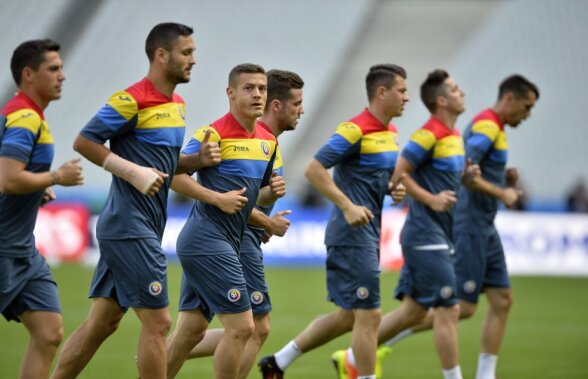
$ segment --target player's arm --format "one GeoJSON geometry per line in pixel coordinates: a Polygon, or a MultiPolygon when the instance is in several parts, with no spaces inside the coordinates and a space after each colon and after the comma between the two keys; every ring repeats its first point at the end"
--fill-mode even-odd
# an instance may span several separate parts
{"type": "Polygon", "coordinates": [[[233,214],[239,211],[248,201],[247,197],[243,196],[247,188],[243,188],[239,190],[229,191],[224,193],[220,193],[209,189],[203,186],[187,174],[180,174],[173,177],[171,185],[171,189],[187,197],[215,206],[228,214],[233,214]]]}
{"type": "Polygon", "coordinates": [[[290,225],[290,221],[284,217],[292,212],[291,210],[286,210],[278,212],[274,216],[270,217],[256,208],[254,208],[248,220],[249,224],[262,228],[271,235],[284,236],[288,229],[290,225]]]}
{"type": "Polygon", "coordinates": [[[210,141],[210,137],[213,132],[209,129],[205,131],[205,135],[200,144],[200,149],[198,152],[190,154],[180,154],[178,161],[178,165],[176,170],[176,174],[194,172],[200,169],[207,167],[218,165],[221,160],[221,151],[218,142],[210,141]]]}
{"type": "Polygon", "coordinates": [[[0,157],[0,192],[10,195],[15,195],[31,193],[45,190],[49,186],[56,185],[71,186],[83,184],[82,168],[80,162],[80,158],[73,159],[65,163],[57,170],[40,173],[35,173],[25,170],[27,164],[16,159],[5,157],[0,157]]]}
{"type": "Polygon", "coordinates": [[[343,212],[346,220],[351,226],[359,226],[366,225],[373,216],[373,214],[367,207],[354,204],[336,184],[327,170],[316,158],[313,158],[306,167],[305,175],[313,187],[326,197],[343,212]]]}
{"type": "Polygon", "coordinates": [[[481,174],[473,179],[466,179],[462,181],[463,185],[467,187],[468,189],[489,195],[503,202],[508,207],[512,207],[523,193],[520,190],[512,187],[502,187],[484,179],[481,174]]]}

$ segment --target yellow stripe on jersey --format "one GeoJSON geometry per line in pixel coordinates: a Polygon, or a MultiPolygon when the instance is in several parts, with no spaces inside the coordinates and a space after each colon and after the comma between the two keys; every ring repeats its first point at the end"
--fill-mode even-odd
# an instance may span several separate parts
{"type": "Polygon", "coordinates": [[[459,136],[452,135],[443,138],[438,141],[434,149],[433,158],[444,158],[462,155],[462,157],[465,153],[463,143],[463,139],[459,136]]]}
{"type": "Polygon", "coordinates": [[[42,121],[39,115],[35,112],[30,109],[21,109],[11,113],[7,117],[6,124],[6,128],[23,128],[28,130],[37,135],[41,126],[42,121]]]}
{"type": "Polygon", "coordinates": [[[508,143],[507,139],[506,134],[504,131],[500,131],[500,132],[494,143],[494,148],[498,150],[508,150],[508,143]]]}
{"type": "Polygon", "coordinates": [[[414,142],[420,146],[425,150],[428,151],[432,148],[436,141],[436,137],[431,131],[424,129],[419,129],[412,135],[410,141],[414,142]]]}
{"type": "Polygon", "coordinates": [[[258,139],[223,139],[221,143],[221,160],[254,160],[269,161],[276,147],[276,143],[273,141],[269,141],[258,139]]]}
{"type": "Polygon", "coordinates": [[[54,143],[54,139],[48,126],[46,122],[42,120],[42,131],[38,141],[39,144],[52,144],[54,143]]]}
{"type": "Polygon", "coordinates": [[[275,170],[281,168],[283,165],[282,155],[279,146],[275,147],[277,148],[276,157],[273,165],[273,169],[275,170]]]}
{"type": "Polygon", "coordinates": [[[361,139],[363,134],[361,128],[357,124],[349,122],[345,122],[338,125],[335,131],[336,134],[340,135],[352,145],[361,139]]]}
{"type": "Polygon", "coordinates": [[[120,114],[127,121],[134,117],[138,112],[138,106],[136,101],[134,97],[125,91],[120,91],[113,94],[107,103],[120,114]]]}
{"type": "Polygon", "coordinates": [[[166,103],[155,106],[138,110],[138,122],[136,128],[141,129],[172,128],[185,126],[185,122],[184,118],[185,112],[185,105],[177,103],[166,103]]]}
{"type": "Polygon", "coordinates": [[[396,133],[388,131],[382,131],[364,135],[361,142],[360,154],[373,154],[385,152],[390,152],[399,150],[396,140],[396,133]]]}
{"type": "Polygon", "coordinates": [[[501,131],[499,126],[493,121],[489,120],[479,120],[473,124],[471,130],[473,133],[477,133],[482,134],[488,137],[491,141],[495,141],[501,131]]]}
{"type": "Polygon", "coordinates": [[[200,142],[204,140],[206,133],[207,130],[210,130],[211,132],[209,139],[210,142],[220,142],[221,138],[218,132],[212,126],[208,125],[200,127],[196,130],[192,136],[192,138],[200,142]]]}

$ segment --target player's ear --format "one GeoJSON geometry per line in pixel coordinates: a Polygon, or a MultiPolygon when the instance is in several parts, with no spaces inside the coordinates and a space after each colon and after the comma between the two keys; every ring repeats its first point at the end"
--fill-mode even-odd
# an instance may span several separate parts
{"type": "Polygon", "coordinates": [[[227,96],[228,96],[230,100],[234,100],[235,98],[234,94],[234,90],[230,85],[226,90],[227,96]]]}
{"type": "Polygon", "coordinates": [[[282,105],[281,101],[277,99],[275,99],[271,101],[271,108],[275,111],[279,111],[281,109],[282,105]]]}
{"type": "Polygon", "coordinates": [[[164,48],[160,47],[156,49],[155,54],[155,59],[159,61],[161,64],[166,63],[169,54],[164,48]]]}
{"type": "Polygon", "coordinates": [[[21,83],[27,82],[25,83],[31,83],[34,72],[34,70],[30,67],[24,67],[21,74],[21,83]]]}

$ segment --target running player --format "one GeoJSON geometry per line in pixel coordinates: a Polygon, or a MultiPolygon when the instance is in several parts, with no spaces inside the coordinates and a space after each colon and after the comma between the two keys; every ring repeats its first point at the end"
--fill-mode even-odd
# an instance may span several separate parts
{"type": "Polygon", "coordinates": [[[61,98],[62,85],[64,80],[63,65],[59,52],[60,46],[54,41],[46,39],[26,41],[14,50],[11,60],[11,70],[19,92],[2,108],[0,115],[0,311],[7,320],[22,322],[31,336],[18,378],[47,378],[52,361],[63,336],[62,319],[56,284],[44,259],[36,248],[33,232],[39,207],[45,202],[56,197],[50,187],[56,185],[71,186],[83,184],[82,169],[79,158],[67,162],[55,171],[49,171],[54,155],[54,140],[43,113],[50,103],[61,98]]]}
{"type": "Polygon", "coordinates": [[[177,252],[184,271],[180,300],[180,312],[175,330],[168,340],[168,378],[174,378],[193,347],[203,338],[212,317],[216,314],[224,327],[224,332],[214,352],[215,378],[236,378],[246,345],[254,330],[254,324],[250,300],[241,263],[238,256],[248,219],[255,204],[267,206],[285,194],[285,184],[282,177],[272,170],[276,155],[277,141],[270,131],[261,125],[257,120],[263,113],[267,98],[267,78],[263,67],[253,64],[242,64],[233,68],[229,75],[227,93],[230,105],[229,113],[211,124],[197,130],[183,152],[190,153],[198,150],[205,135],[210,132],[212,141],[218,142],[221,147],[221,163],[217,166],[201,170],[198,175],[198,180],[204,187],[220,193],[245,188],[244,195],[247,199],[243,207],[233,214],[227,214],[217,207],[201,202],[195,202],[189,217],[178,238],[177,252]]]}
{"type": "Polygon", "coordinates": [[[128,308],[133,308],[142,325],[138,346],[138,369],[142,379],[166,377],[166,339],[171,323],[168,307],[166,260],[160,245],[166,220],[166,206],[170,176],[176,172],[214,163],[207,161],[208,155],[179,157],[185,129],[185,103],[174,91],[177,84],[189,82],[194,61],[195,46],[192,37],[193,29],[177,23],[163,23],[155,26],[147,37],[145,47],[150,64],[147,77],[123,91],[115,93],[82,130],[75,141],[74,148],[89,160],[113,174],[110,192],[97,225],[97,236],[101,254],[92,282],[90,293],[92,300],[88,316],[66,341],[53,378],[76,378],[106,338],[114,333],[128,308]],[[102,145],[109,140],[110,149],[102,145]]]}
{"type": "MultiPolygon", "coordinates": [[[[346,122],[340,124],[331,138],[315,156],[306,169],[306,175],[312,185],[336,205],[327,227],[325,241],[327,248],[327,285],[330,299],[338,306],[334,312],[316,319],[301,333],[275,354],[261,359],[258,364],[261,369],[263,378],[282,378],[284,372],[291,363],[301,355],[347,332],[352,331],[352,346],[358,358],[358,372],[361,378],[374,378],[374,372],[377,330],[380,320],[379,271],[379,249],[381,214],[384,196],[392,187],[390,179],[395,166],[398,150],[396,129],[390,122],[392,118],[401,116],[405,104],[408,100],[405,71],[401,67],[389,64],[371,66],[366,78],[366,86],[369,105],[363,112],[346,122]],[[329,174],[327,169],[334,166],[334,179],[329,174]]],[[[398,201],[403,195],[403,191],[398,191],[398,201]]]]}

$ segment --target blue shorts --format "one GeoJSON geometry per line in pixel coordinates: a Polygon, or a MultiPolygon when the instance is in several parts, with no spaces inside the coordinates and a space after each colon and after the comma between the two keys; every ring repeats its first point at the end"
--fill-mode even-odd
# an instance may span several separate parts
{"type": "Polygon", "coordinates": [[[125,312],[129,308],[146,308],[157,309],[167,307],[169,303],[167,289],[166,258],[159,242],[156,238],[146,238],[142,239],[110,240],[103,239],[98,241],[100,249],[100,258],[92,280],[89,297],[93,298],[98,297],[111,298],[115,300],[125,312]]]}
{"type": "Polygon", "coordinates": [[[45,311],[61,313],[61,309],[58,296],[57,286],[51,274],[48,266],[44,258],[35,250],[34,256],[23,258],[0,257],[0,311],[8,321],[13,320],[20,322],[19,315],[26,311],[45,311]]]}
{"type": "Polygon", "coordinates": [[[402,251],[405,263],[402,268],[398,286],[396,289],[396,298],[400,300],[406,295],[410,296],[419,304],[426,309],[437,307],[450,307],[458,303],[456,295],[456,278],[454,270],[452,251],[448,245],[438,245],[410,246],[402,245],[402,251]]]}
{"type": "Polygon", "coordinates": [[[357,309],[374,309],[380,307],[380,279],[379,256],[379,249],[371,247],[361,247],[327,246],[327,278],[328,300],[333,302],[338,306],[346,310],[357,309]]]}
{"type": "Polygon", "coordinates": [[[459,298],[471,303],[477,303],[480,294],[485,287],[496,288],[511,288],[503,249],[500,238],[495,228],[492,229],[484,233],[469,233],[465,232],[455,233],[455,240],[456,256],[455,267],[457,279],[457,289],[459,298]]]}
{"type": "Polygon", "coordinates": [[[239,256],[251,304],[252,311],[254,316],[261,316],[269,313],[272,309],[271,301],[269,295],[269,291],[264,272],[263,255],[261,247],[245,233],[241,246],[239,256]]]}
{"type": "Polygon", "coordinates": [[[215,314],[236,314],[250,310],[251,306],[241,264],[236,253],[232,251],[225,254],[197,255],[178,255],[184,272],[182,280],[179,311],[199,309],[210,322],[215,314]]]}

